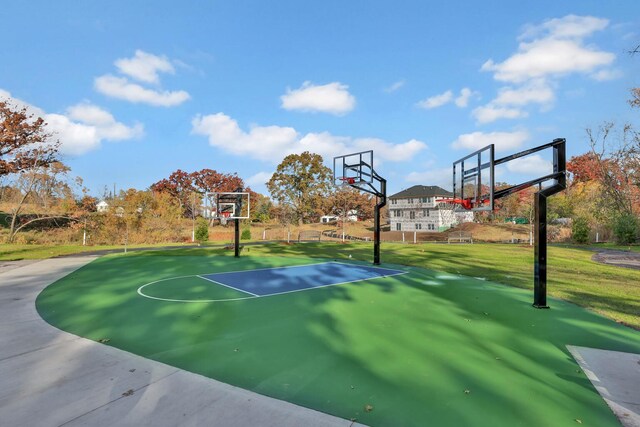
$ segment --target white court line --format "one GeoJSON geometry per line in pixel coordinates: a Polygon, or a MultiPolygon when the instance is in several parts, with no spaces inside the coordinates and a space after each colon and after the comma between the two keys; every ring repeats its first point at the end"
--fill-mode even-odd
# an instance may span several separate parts
{"type": "MultiPolygon", "coordinates": [[[[300,292],[333,286],[359,282],[367,280],[371,280],[390,277],[407,274],[409,271],[400,270],[396,273],[383,275],[349,281],[335,283],[276,293],[261,296],[249,292],[240,290],[213,280],[202,277],[202,275],[196,275],[180,276],[157,280],[146,284],[139,287],[137,292],[140,296],[151,299],[170,302],[201,303],[222,302],[243,300],[257,298],[263,298],[287,294],[296,292],[300,292]],[[213,283],[222,285],[235,290],[252,295],[247,297],[225,299],[203,300],[193,300],[173,299],[156,297],[143,293],[142,290],[145,287],[160,282],[187,277],[197,277],[213,283]]],[[[294,266],[274,267],[249,270],[239,270],[230,272],[208,273],[209,274],[221,274],[268,270],[286,268],[291,268],[336,263],[351,266],[360,266],[368,268],[395,270],[393,269],[378,267],[372,267],[364,265],[347,263],[335,261],[330,261],[326,262],[316,263],[294,266]]]]}
{"type": "Polygon", "coordinates": [[[216,281],[200,275],[195,276],[208,281],[209,281],[216,284],[221,285],[226,287],[240,292],[249,294],[255,297],[259,297],[260,295],[247,291],[240,289],[234,287],[221,282],[216,281]]]}

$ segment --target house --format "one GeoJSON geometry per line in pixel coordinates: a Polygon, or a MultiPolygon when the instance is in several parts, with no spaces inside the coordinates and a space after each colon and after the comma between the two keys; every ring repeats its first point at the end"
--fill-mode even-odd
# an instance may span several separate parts
{"type": "Polygon", "coordinates": [[[109,204],[105,201],[103,200],[96,204],[97,213],[98,212],[108,212],[109,208],[109,204]]]}
{"type": "MultiPolygon", "coordinates": [[[[337,215],[324,215],[320,217],[320,222],[323,223],[330,223],[338,221],[342,218],[341,217],[337,215]]],[[[352,222],[356,222],[359,220],[358,216],[358,212],[355,210],[351,210],[347,212],[346,221],[352,222]]]]}
{"type": "Polygon", "coordinates": [[[416,185],[388,197],[389,217],[392,231],[403,231],[436,232],[446,230],[462,222],[473,222],[473,212],[465,210],[459,206],[437,201],[441,199],[454,197],[452,193],[437,186],[416,185]]]}
{"type": "Polygon", "coordinates": [[[320,217],[320,222],[323,223],[329,223],[334,222],[338,220],[338,217],[334,215],[325,215],[320,217]]]}

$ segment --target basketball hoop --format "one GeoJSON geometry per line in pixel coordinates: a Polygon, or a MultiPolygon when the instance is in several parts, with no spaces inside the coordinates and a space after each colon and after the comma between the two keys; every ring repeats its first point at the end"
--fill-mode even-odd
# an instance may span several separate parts
{"type": "Polygon", "coordinates": [[[447,198],[446,198],[442,198],[440,199],[436,199],[435,202],[438,203],[443,203],[454,204],[460,205],[463,209],[467,210],[471,210],[474,206],[472,200],[470,199],[447,198]]]}
{"type": "Polygon", "coordinates": [[[356,180],[355,178],[351,177],[340,177],[339,180],[342,181],[342,185],[351,185],[355,184],[356,180]]]}

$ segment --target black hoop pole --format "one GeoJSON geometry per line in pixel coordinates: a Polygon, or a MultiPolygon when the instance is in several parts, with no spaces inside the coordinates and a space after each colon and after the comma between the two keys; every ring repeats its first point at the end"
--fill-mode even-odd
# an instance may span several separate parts
{"type": "Polygon", "coordinates": [[[235,233],[234,231],[235,237],[235,255],[234,255],[236,258],[240,256],[239,244],[240,242],[240,221],[239,219],[235,219],[235,233]]]}
{"type": "MultiPolygon", "coordinates": [[[[234,255],[237,259],[240,255],[240,219],[236,217],[234,227],[235,242],[234,249],[234,255]]],[[[240,216],[242,210],[242,200],[241,196],[237,196],[236,203],[236,210],[240,216]]],[[[235,189],[239,193],[243,191],[242,187],[235,189]]]]}
{"type": "Polygon", "coordinates": [[[566,189],[566,141],[563,139],[553,140],[557,144],[553,146],[553,156],[554,174],[558,174],[555,184],[540,191],[535,194],[534,212],[535,218],[534,233],[535,237],[534,258],[534,298],[533,307],[543,309],[548,309],[547,300],[547,197],[566,189]]]}
{"type": "Polygon", "coordinates": [[[380,186],[380,193],[379,202],[376,204],[374,214],[374,265],[380,265],[380,243],[381,223],[380,219],[381,215],[381,210],[386,204],[386,180],[383,178],[379,178],[380,186]]]}
{"type": "MultiPolygon", "coordinates": [[[[381,209],[387,204],[386,187],[386,180],[376,173],[372,166],[362,161],[362,155],[358,164],[344,164],[342,177],[339,179],[351,187],[368,193],[373,195],[379,199],[378,203],[375,205],[374,214],[374,254],[373,265],[380,265],[380,246],[381,224],[381,209]],[[366,181],[356,182],[356,178],[348,178],[344,172],[348,169],[359,172],[359,176],[366,176],[371,178],[371,182],[364,182],[366,181]],[[361,171],[362,166],[366,166],[370,168],[370,173],[361,171]],[[379,188],[372,184],[375,180],[379,184],[379,188]]],[[[336,158],[351,156],[351,154],[346,156],[339,156],[334,158],[334,180],[336,175],[336,158]]]]}

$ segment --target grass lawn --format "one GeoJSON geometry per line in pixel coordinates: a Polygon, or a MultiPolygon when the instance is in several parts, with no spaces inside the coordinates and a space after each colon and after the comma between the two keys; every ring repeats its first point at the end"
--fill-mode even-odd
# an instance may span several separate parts
{"type": "MultiPolygon", "coordinates": [[[[571,302],[640,330],[640,271],[601,264],[591,261],[592,251],[585,248],[549,246],[548,263],[548,295],[571,302]]],[[[382,262],[416,266],[473,277],[480,277],[494,282],[531,290],[529,302],[533,303],[533,248],[527,245],[484,244],[462,245],[430,244],[408,245],[384,243],[382,247],[382,262]]],[[[340,245],[310,243],[302,245],[277,245],[249,248],[250,254],[260,253],[286,255],[302,254],[330,258],[349,258],[368,261],[372,259],[371,245],[356,243],[340,245]]]]}
{"type": "MultiPolygon", "coordinates": [[[[640,330],[640,271],[605,265],[591,261],[593,247],[566,245],[549,247],[548,295],[567,300],[634,328],[640,330]]],[[[533,249],[526,245],[483,244],[461,245],[428,244],[410,245],[384,243],[382,247],[382,258],[384,262],[417,266],[474,277],[482,277],[495,282],[533,290],[533,249]]],[[[372,259],[372,245],[364,243],[307,243],[295,245],[278,244],[245,248],[245,254],[273,254],[285,256],[295,256],[299,255],[346,259],[350,255],[356,260],[368,261],[372,259]]],[[[0,260],[37,259],[103,249],[123,249],[122,246],[89,247],[78,246],[12,245],[0,244],[0,260]]],[[[625,249],[607,245],[607,249],[625,249]]]]}
{"type": "MultiPolygon", "coordinates": [[[[37,309],[45,320],[62,329],[95,340],[107,339],[110,345],[237,386],[373,426],[395,425],[416,426],[576,425],[618,426],[618,422],[565,348],[566,344],[640,353],[640,333],[563,300],[550,299],[551,310],[533,310],[531,291],[494,283],[499,281],[522,287],[531,287],[531,250],[525,247],[493,245],[383,245],[383,267],[406,269],[409,274],[274,296],[213,303],[176,303],[145,298],[137,294],[138,287],[155,280],[183,277],[167,288],[157,287],[154,292],[168,298],[191,299],[213,292],[199,289],[200,284],[184,277],[217,272],[294,265],[337,259],[353,262],[371,259],[371,245],[355,244],[273,245],[247,247],[239,260],[223,249],[190,249],[104,256],[46,288],[37,299],[37,309]]],[[[598,291],[624,280],[630,289],[639,282],[640,272],[589,264],[589,253],[571,249],[551,248],[550,290],[591,304],[589,285],[598,291]]],[[[634,302],[604,307],[614,312],[637,307],[637,297],[634,302]]],[[[214,289],[215,296],[235,297],[228,289],[214,289]]]]}

